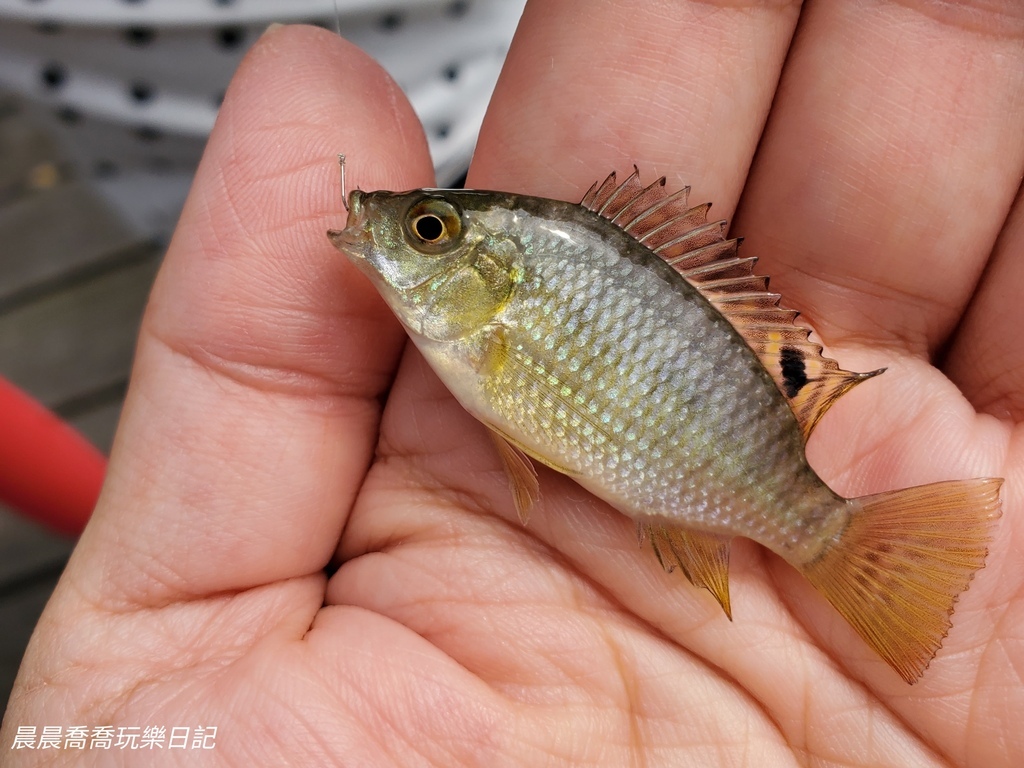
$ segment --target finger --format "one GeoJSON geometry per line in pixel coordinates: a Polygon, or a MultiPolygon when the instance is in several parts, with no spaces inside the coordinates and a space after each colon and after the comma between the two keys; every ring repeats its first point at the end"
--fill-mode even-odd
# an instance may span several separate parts
{"type": "Polygon", "coordinates": [[[577,200],[592,182],[612,170],[627,171],[635,162],[648,180],[666,173],[672,186],[693,185],[695,199],[714,201],[717,215],[728,216],[737,198],[768,110],[798,12],[798,3],[760,4],[738,8],[704,2],[589,3],[585,0],[555,0],[528,4],[488,111],[469,178],[470,185],[577,200]]]}
{"type": "Polygon", "coordinates": [[[944,5],[878,1],[870,3],[808,3],[735,224],[790,305],[799,308],[830,344],[845,339],[893,344],[922,355],[933,351],[945,340],[970,297],[1013,198],[1024,164],[1024,51],[1019,3],[944,5]]]}
{"type": "Polygon", "coordinates": [[[245,59],[229,90],[145,316],[131,385],[100,504],[76,558],[77,576],[96,599],[152,604],[272,582],[322,569],[334,548],[375,442],[379,397],[389,384],[404,337],[371,288],[328,243],[326,229],[344,224],[335,153],[349,152],[349,179],[367,188],[408,188],[431,183],[432,174],[422,132],[410,107],[389,77],[363,53],[320,29],[296,27],[269,31],[245,59]]]}
{"type": "Polygon", "coordinates": [[[1024,326],[1024,258],[1024,195],[1019,195],[1014,208],[1000,237],[977,293],[950,346],[944,369],[978,410],[1016,422],[1024,420],[1024,336],[1019,332],[1024,326]]]}

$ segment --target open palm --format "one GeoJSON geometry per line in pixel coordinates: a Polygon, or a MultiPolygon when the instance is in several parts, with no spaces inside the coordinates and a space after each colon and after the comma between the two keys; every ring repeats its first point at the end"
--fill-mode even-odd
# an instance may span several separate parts
{"type": "Polygon", "coordinates": [[[320,30],[286,27],[265,35],[236,76],[146,314],[133,380],[101,502],[33,639],[2,728],[6,750],[18,725],[217,726],[211,750],[7,751],[15,762],[264,765],[1018,765],[1024,758],[1024,603],[1019,547],[1024,446],[1016,421],[1024,408],[1023,263],[1024,204],[1014,199],[1024,166],[1024,22],[1011,2],[1003,16],[907,2],[865,11],[821,3],[799,15],[790,6],[719,9],[704,3],[597,3],[557,0],[529,6],[489,113],[468,184],[576,200],[594,179],[637,162],[646,177],[665,174],[729,216],[790,306],[800,307],[845,369],[890,369],[844,398],[821,423],[809,447],[811,463],[836,491],[849,496],[950,478],[1005,476],[1003,515],[987,564],[960,601],[945,646],[919,684],[906,686],[794,570],[749,542],[736,542],[731,573],[734,619],[637,545],[631,523],[563,477],[541,468],[542,499],[526,529],[518,523],[501,465],[482,428],[461,410],[411,347],[367,281],[333,249],[323,233],[343,223],[332,155],[348,152],[351,181],[365,189],[429,187],[432,177],[421,131],[396,87],[360,52],[320,30]]]}

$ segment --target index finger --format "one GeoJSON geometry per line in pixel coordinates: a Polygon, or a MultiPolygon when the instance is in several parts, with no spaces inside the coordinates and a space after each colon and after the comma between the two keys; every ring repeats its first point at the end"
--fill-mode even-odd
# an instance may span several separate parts
{"type": "Polygon", "coordinates": [[[942,346],[964,310],[1008,212],[1024,170],[1024,45],[1024,17],[1016,3],[934,4],[884,2],[808,4],[746,189],[739,226],[777,286],[831,343],[844,338],[928,356],[942,346]]]}
{"type": "Polygon", "coordinates": [[[764,124],[799,12],[799,3],[756,3],[737,7],[711,2],[673,2],[589,3],[576,0],[552,0],[528,4],[489,109],[469,177],[469,185],[578,201],[589,185],[614,170],[626,171],[636,164],[646,180],[665,174],[670,188],[692,185],[694,202],[714,201],[714,216],[729,217],[737,201],[764,124]]]}

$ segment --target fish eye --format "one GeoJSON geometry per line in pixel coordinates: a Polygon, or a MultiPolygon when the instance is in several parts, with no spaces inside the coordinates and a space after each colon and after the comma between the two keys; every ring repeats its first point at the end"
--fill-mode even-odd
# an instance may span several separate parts
{"type": "Polygon", "coordinates": [[[444,236],[446,229],[444,222],[438,217],[432,214],[425,214],[416,218],[412,224],[412,228],[415,234],[424,241],[434,243],[444,236]]]}
{"type": "Polygon", "coordinates": [[[406,214],[405,227],[407,240],[417,250],[427,253],[438,253],[448,249],[458,241],[462,229],[461,213],[452,203],[439,198],[426,198],[413,205],[406,214]]]}

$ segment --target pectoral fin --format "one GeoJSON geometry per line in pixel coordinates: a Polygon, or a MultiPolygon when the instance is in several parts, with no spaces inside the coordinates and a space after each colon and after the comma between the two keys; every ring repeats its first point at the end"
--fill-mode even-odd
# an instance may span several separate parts
{"type": "Polygon", "coordinates": [[[728,584],[728,572],[731,543],[729,538],[718,535],[649,523],[639,523],[638,528],[639,538],[649,537],[659,562],[667,572],[671,572],[677,562],[694,586],[707,588],[720,604],[731,621],[731,607],[728,584]]]}
{"type": "Polygon", "coordinates": [[[516,510],[522,524],[527,525],[530,511],[540,496],[540,490],[536,469],[528,456],[494,429],[488,429],[499,454],[508,479],[516,510]]]}

